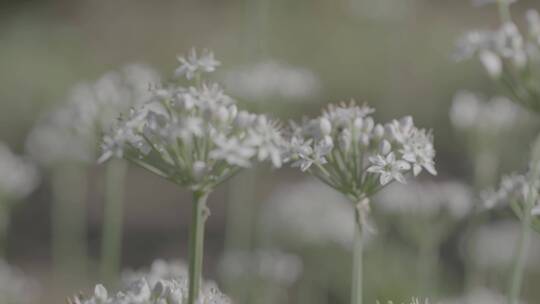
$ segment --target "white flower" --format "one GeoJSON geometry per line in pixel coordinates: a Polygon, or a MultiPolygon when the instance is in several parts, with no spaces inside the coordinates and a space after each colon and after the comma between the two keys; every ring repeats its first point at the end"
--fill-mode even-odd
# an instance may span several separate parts
{"type": "Polygon", "coordinates": [[[19,200],[30,194],[36,187],[38,183],[39,177],[37,169],[31,162],[24,158],[16,155],[4,143],[0,142],[0,172],[3,172],[0,175],[0,204],[3,203],[1,199],[14,200],[19,200]]]}
{"type": "Polygon", "coordinates": [[[242,142],[237,138],[227,138],[223,135],[219,135],[214,138],[214,142],[217,147],[209,153],[209,157],[218,160],[226,160],[229,164],[242,167],[249,167],[251,164],[250,160],[256,153],[255,149],[250,145],[248,145],[242,142]]]}
{"type": "MultiPolygon", "coordinates": [[[[118,116],[128,114],[130,108],[140,106],[149,98],[151,93],[149,87],[159,81],[159,76],[151,69],[141,64],[133,64],[116,71],[107,73],[93,83],[80,83],[72,89],[65,102],[38,121],[27,139],[27,150],[31,157],[41,164],[50,166],[62,162],[71,161],[85,163],[90,163],[94,161],[99,136],[110,129],[118,116]]],[[[110,154],[118,154],[118,150],[111,148],[110,154]]]]}
{"type": "MultiPolygon", "coordinates": [[[[99,284],[95,287],[94,294],[89,297],[79,296],[72,299],[67,303],[80,304],[162,304],[166,303],[171,304],[183,304],[187,303],[188,285],[186,276],[173,279],[163,279],[151,284],[146,279],[141,279],[130,284],[130,286],[114,294],[109,293],[104,286],[99,284]]],[[[231,300],[219,291],[215,284],[211,283],[205,283],[202,288],[196,304],[230,304],[231,300]]]]}
{"type": "Polygon", "coordinates": [[[303,171],[307,171],[321,179],[325,183],[351,197],[359,198],[372,195],[394,179],[405,183],[405,174],[411,172],[416,176],[424,169],[435,175],[433,137],[430,132],[415,127],[412,117],[408,116],[398,120],[394,120],[384,126],[375,122],[371,115],[375,111],[366,105],[358,106],[353,102],[348,104],[330,105],[319,118],[305,120],[300,124],[291,124],[289,140],[285,150],[286,160],[292,163],[292,167],[299,167],[303,171]],[[378,186],[369,182],[374,177],[380,181],[378,186]]]}
{"type": "Polygon", "coordinates": [[[458,221],[468,215],[473,205],[473,195],[471,189],[460,183],[451,181],[443,182],[418,182],[414,181],[406,185],[400,184],[391,185],[377,196],[378,203],[386,212],[393,213],[409,214],[412,216],[422,216],[436,219],[440,217],[449,217],[458,221]]]}
{"type": "Polygon", "coordinates": [[[482,64],[490,76],[494,78],[498,78],[502,75],[503,69],[503,65],[502,61],[499,56],[495,53],[489,50],[482,50],[479,54],[479,58],[482,64]]]}
{"type": "Polygon", "coordinates": [[[480,289],[475,289],[464,295],[456,298],[443,300],[440,304],[462,304],[466,303],[475,304],[506,304],[508,300],[507,301],[507,296],[501,294],[495,291],[487,289],[482,288],[480,289]]]}
{"type": "Polygon", "coordinates": [[[498,135],[502,132],[510,130],[520,121],[524,121],[528,118],[527,113],[516,104],[504,97],[495,97],[488,100],[482,96],[468,91],[459,91],[455,96],[450,111],[450,120],[454,127],[463,131],[477,133],[482,137],[488,136],[491,134],[498,135]]]}
{"type": "Polygon", "coordinates": [[[193,79],[197,73],[204,72],[208,73],[213,72],[221,63],[214,58],[214,54],[210,51],[205,49],[201,52],[200,56],[197,55],[195,48],[192,48],[187,57],[179,56],[178,60],[181,64],[179,68],[176,69],[175,74],[178,77],[185,75],[188,80],[193,79]]]}
{"type": "Polygon", "coordinates": [[[291,254],[287,254],[276,250],[270,250],[260,249],[253,252],[249,252],[239,251],[227,253],[220,262],[220,271],[224,273],[227,279],[261,279],[265,281],[270,281],[281,286],[288,287],[294,284],[299,278],[302,273],[303,266],[301,259],[297,256],[291,254]]]}
{"type": "Polygon", "coordinates": [[[319,79],[310,71],[304,68],[295,67],[271,60],[267,60],[256,64],[238,67],[225,73],[224,80],[225,86],[230,90],[231,94],[246,101],[255,102],[274,100],[279,101],[283,100],[290,101],[294,101],[305,100],[313,96],[319,91],[320,85],[319,79]]]}
{"type": "Polygon", "coordinates": [[[122,272],[122,284],[127,287],[139,281],[144,278],[150,286],[154,286],[161,280],[181,280],[188,276],[188,266],[182,261],[167,261],[160,259],[153,261],[149,269],[144,269],[135,271],[133,270],[127,270],[122,272]]]}
{"type": "MultiPolygon", "coordinates": [[[[102,148],[103,154],[99,161],[104,161],[111,157],[122,157],[178,184],[195,189],[209,189],[224,181],[242,168],[250,167],[254,161],[271,161],[275,167],[281,166],[284,141],[278,124],[264,116],[238,110],[234,100],[226,94],[218,84],[198,81],[187,87],[170,84],[154,90],[148,100],[141,106],[134,108],[128,117],[121,117],[116,125],[104,137],[102,148]]],[[[183,70],[190,79],[190,73],[209,72],[215,68],[213,56],[207,51],[198,59],[193,50],[189,58],[184,60],[183,70]]]]}
{"type": "Polygon", "coordinates": [[[369,172],[376,173],[380,174],[380,182],[383,186],[387,184],[394,179],[402,183],[406,182],[402,172],[410,169],[410,165],[406,161],[400,160],[396,160],[395,154],[391,151],[387,156],[377,155],[368,159],[373,164],[366,170],[369,172]]]}

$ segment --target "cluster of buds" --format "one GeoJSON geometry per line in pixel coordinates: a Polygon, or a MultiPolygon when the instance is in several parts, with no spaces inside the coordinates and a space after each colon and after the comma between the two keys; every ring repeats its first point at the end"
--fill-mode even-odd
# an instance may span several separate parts
{"type": "MultiPolygon", "coordinates": [[[[165,303],[170,304],[187,304],[188,284],[186,278],[180,278],[173,280],[160,280],[154,284],[150,284],[144,279],[135,282],[127,288],[111,296],[103,285],[96,285],[93,295],[88,297],[81,295],[69,300],[68,303],[73,304],[161,304],[165,303]]],[[[230,299],[220,292],[218,288],[212,283],[207,283],[202,289],[196,304],[231,304],[230,299]]]]}
{"type": "Polygon", "coordinates": [[[199,57],[194,50],[187,58],[179,58],[181,65],[176,71],[176,76],[184,76],[191,83],[187,86],[170,84],[153,90],[152,95],[142,106],[133,109],[129,115],[119,120],[103,140],[101,162],[114,156],[127,159],[169,180],[194,190],[210,190],[243,168],[248,167],[256,160],[261,161],[270,160],[275,167],[280,167],[282,163],[281,154],[284,143],[278,124],[265,116],[251,113],[238,109],[233,99],[224,93],[218,84],[201,81],[203,73],[214,71],[219,64],[210,52],[206,51],[199,57]]]}
{"type": "MultiPolygon", "coordinates": [[[[540,111],[540,86],[538,86],[538,80],[535,75],[540,67],[540,14],[532,9],[526,12],[526,17],[528,26],[526,31],[521,31],[518,27],[509,17],[503,19],[503,23],[499,29],[493,31],[487,30],[469,32],[458,41],[458,59],[465,59],[473,57],[477,57],[491,77],[499,81],[508,88],[513,98],[534,111],[540,111]]],[[[508,3],[499,5],[510,5],[508,3]]]]}
{"type": "Polygon", "coordinates": [[[305,120],[300,124],[292,124],[285,157],[291,162],[293,167],[297,167],[314,175],[327,184],[357,202],[374,194],[394,180],[405,183],[405,175],[410,172],[416,176],[424,169],[435,176],[434,158],[435,154],[431,132],[414,126],[413,119],[409,116],[383,125],[376,123],[370,115],[375,111],[366,105],[359,106],[352,102],[348,104],[330,105],[319,118],[305,120]]]}

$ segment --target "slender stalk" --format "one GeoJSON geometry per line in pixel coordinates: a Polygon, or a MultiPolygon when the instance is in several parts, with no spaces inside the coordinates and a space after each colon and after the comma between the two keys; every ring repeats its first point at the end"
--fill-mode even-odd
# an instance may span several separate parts
{"type": "MultiPolygon", "coordinates": [[[[255,199],[255,189],[257,177],[257,171],[254,167],[252,170],[247,170],[242,172],[236,176],[230,181],[228,189],[228,198],[226,219],[225,240],[225,254],[232,254],[236,251],[241,251],[250,252],[254,244],[255,232],[253,229],[256,224],[255,220],[257,213],[258,205],[255,199]]],[[[249,289],[239,284],[237,280],[231,280],[224,277],[224,286],[228,294],[233,297],[240,303],[248,302],[249,294],[249,289]]]]}
{"type": "Polygon", "coordinates": [[[196,191],[193,196],[193,203],[194,203],[192,215],[192,221],[190,234],[189,251],[189,281],[188,304],[195,304],[200,292],[200,287],[202,280],[203,252],[204,254],[204,235],[205,223],[209,213],[206,204],[208,192],[200,191],[196,191]]]}
{"type": "Polygon", "coordinates": [[[121,251],[122,245],[123,206],[125,186],[125,178],[127,170],[127,164],[122,160],[116,160],[108,163],[105,174],[105,198],[104,215],[103,234],[101,248],[101,267],[100,272],[103,279],[109,282],[113,282],[117,277],[119,272],[121,251]]]}
{"type": "Polygon", "coordinates": [[[85,202],[87,187],[86,171],[81,166],[73,164],[67,164],[56,168],[53,177],[52,236],[52,251],[56,278],[63,280],[59,284],[65,284],[71,282],[76,278],[80,279],[84,278],[86,271],[86,207],[85,202]]]}
{"type": "Polygon", "coordinates": [[[2,200],[0,196],[0,222],[3,224],[0,224],[0,258],[7,259],[8,249],[8,238],[11,219],[10,218],[10,202],[2,200]]]}
{"type": "Polygon", "coordinates": [[[500,17],[502,22],[504,23],[509,22],[511,21],[511,17],[509,5],[507,0],[498,0],[498,8],[500,17]]]}
{"type": "Polygon", "coordinates": [[[351,300],[351,304],[362,304],[363,294],[362,290],[363,286],[362,274],[363,272],[363,237],[365,220],[364,207],[363,208],[364,203],[360,202],[355,209],[355,235],[353,253],[353,268],[352,281],[351,300]]]}
{"type": "Polygon", "coordinates": [[[439,258],[438,245],[438,241],[432,237],[425,237],[421,242],[419,249],[419,258],[417,266],[419,274],[419,293],[425,296],[432,296],[433,287],[436,287],[437,283],[437,276],[432,275],[437,269],[439,258]]]}
{"type": "Polygon", "coordinates": [[[518,304],[524,273],[528,250],[529,250],[531,234],[531,228],[530,226],[532,218],[531,215],[530,210],[526,209],[525,208],[522,220],[521,233],[520,238],[518,242],[518,246],[512,271],[512,275],[510,283],[510,288],[508,298],[508,304],[518,304]]]}

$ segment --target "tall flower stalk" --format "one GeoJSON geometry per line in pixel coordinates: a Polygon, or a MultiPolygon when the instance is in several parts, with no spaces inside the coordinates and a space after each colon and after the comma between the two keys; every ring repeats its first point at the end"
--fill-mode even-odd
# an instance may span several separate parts
{"type": "Polygon", "coordinates": [[[103,235],[101,250],[101,255],[102,259],[100,273],[102,277],[107,280],[111,280],[117,276],[120,268],[122,241],[122,234],[124,199],[124,192],[127,164],[122,160],[117,160],[109,163],[106,168],[105,177],[105,197],[103,235]]]}
{"type": "Polygon", "coordinates": [[[101,162],[114,156],[126,159],[180,186],[188,188],[193,194],[193,208],[189,250],[189,282],[188,303],[194,304],[199,296],[202,277],[205,223],[209,214],[207,199],[214,189],[244,168],[251,166],[254,160],[262,161],[270,160],[275,167],[281,166],[281,154],[284,143],[278,125],[264,116],[238,110],[233,99],[226,95],[217,84],[202,80],[204,73],[213,72],[220,63],[216,60],[211,52],[205,50],[199,54],[193,49],[187,57],[178,57],[181,64],[174,74],[188,82],[187,86],[172,83],[153,90],[152,95],[148,101],[141,106],[133,109],[128,117],[122,117],[103,140],[101,162]]]}
{"type": "Polygon", "coordinates": [[[369,213],[371,197],[395,180],[405,183],[405,174],[412,173],[415,177],[424,169],[432,174],[436,174],[434,163],[435,152],[431,132],[415,127],[412,118],[408,116],[383,125],[376,123],[371,116],[374,110],[366,105],[358,106],[353,101],[349,104],[330,105],[320,117],[291,125],[285,157],[293,167],[298,167],[303,171],[315,176],[323,182],[349,198],[355,209],[355,238],[354,247],[351,304],[362,304],[362,273],[363,237],[369,227],[367,221],[369,213]]]}
{"type": "Polygon", "coordinates": [[[501,181],[500,188],[496,191],[492,190],[483,194],[486,206],[492,208],[502,204],[509,204],[520,219],[521,221],[521,233],[516,248],[511,275],[509,282],[508,301],[509,304],[518,304],[524,275],[527,256],[531,240],[531,233],[533,228],[538,223],[540,212],[540,162],[538,158],[539,147],[537,143],[533,153],[533,159],[529,166],[529,171],[524,175],[516,174],[503,177],[501,181]]]}

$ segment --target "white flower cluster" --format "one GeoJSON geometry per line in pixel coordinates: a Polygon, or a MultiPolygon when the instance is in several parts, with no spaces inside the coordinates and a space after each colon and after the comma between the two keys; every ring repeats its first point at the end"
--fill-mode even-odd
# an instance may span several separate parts
{"type": "Polygon", "coordinates": [[[25,159],[12,153],[8,146],[0,142],[0,172],[3,174],[0,174],[0,202],[1,204],[3,199],[12,200],[19,200],[30,194],[36,187],[38,183],[39,177],[37,169],[32,163],[25,159]]]}
{"type": "Polygon", "coordinates": [[[132,270],[127,270],[122,273],[122,282],[124,286],[128,286],[144,278],[151,286],[155,285],[159,280],[171,280],[189,276],[188,275],[188,268],[186,264],[182,261],[167,261],[160,259],[153,262],[148,270],[140,270],[136,271],[132,270]]]}
{"type": "Polygon", "coordinates": [[[66,102],[40,120],[29,135],[27,142],[27,150],[32,157],[44,165],[50,165],[67,160],[88,163],[93,162],[99,137],[102,133],[110,128],[113,121],[122,113],[128,112],[130,108],[138,105],[148,98],[150,93],[149,86],[159,81],[157,74],[151,69],[143,65],[129,65],[117,72],[109,72],[93,83],[83,83],[75,86],[68,97],[66,102]]]}
{"type": "Polygon", "coordinates": [[[453,219],[459,220],[467,216],[472,208],[473,200],[473,195],[471,190],[466,186],[457,182],[450,181],[441,183],[429,182],[412,182],[407,185],[395,184],[386,189],[377,196],[379,202],[377,205],[382,207],[385,211],[391,213],[406,214],[412,216],[422,216],[432,218],[436,218],[440,216],[448,216],[453,219]]]}
{"type": "Polygon", "coordinates": [[[484,191],[481,195],[484,201],[486,208],[492,208],[503,205],[511,205],[515,210],[519,210],[518,215],[525,210],[531,213],[532,216],[540,216],[540,179],[534,177],[534,175],[529,172],[525,175],[519,174],[514,174],[503,176],[501,180],[499,188],[497,190],[491,189],[484,191]],[[529,206],[526,204],[532,204],[529,206]]]}
{"type": "Polygon", "coordinates": [[[177,75],[184,75],[189,79],[197,79],[192,86],[185,87],[172,84],[152,91],[152,96],[143,105],[132,110],[129,116],[120,120],[104,138],[102,146],[103,153],[99,161],[105,161],[111,157],[122,157],[178,184],[185,185],[193,189],[211,188],[220,183],[244,167],[249,167],[255,159],[259,161],[270,160],[274,166],[279,167],[282,162],[281,155],[284,142],[277,124],[263,115],[258,115],[237,109],[234,100],[225,94],[217,83],[201,83],[202,72],[212,72],[217,65],[211,52],[206,52],[199,58],[193,50],[188,58],[181,58],[182,65],[177,71],[177,75]]]}
{"type": "Polygon", "coordinates": [[[345,196],[320,185],[316,180],[311,179],[306,181],[281,186],[275,190],[270,198],[264,205],[262,212],[262,224],[264,231],[271,238],[304,247],[309,246],[318,246],[325,247],[335,244],[347,249],[352,248],[354,237],[354,218],[351,213],[351,207],[345,196]]]}
{"type": "Polygon", "coordinates": [[[4,261],[0,259],[0,301],[4,304],[23,304],[34,303],[38,298],[39,289],[37,283],[30,279],[19,271],[19,270],[11,266],[4,261]]]}
{"type": "Polygon", "coordinates": [[[300,258],[294,255],[284,253],[274,250],[265,250],[261,249],[252,253],[243,251],[231,252],[224,256],[220,264],[221,271],[229,278],[246,278],[251,279],[256,278],[282,285],[289,286],[293,285],[299,278],[302,273],[303,266],[300,258]]]}
{"type": "Polygon", "coordinates": [[[526,33],[522,33],[516,24],[511,21],[505,21],[498,30],[492,31],[486,30],[469,32],[458,41],[458,50],[456,56],[459,60],[475,57],[479,59],[489,75],[495,79],[502,80],[503,84],[508,87],[514,98],[536,111],[540,110],[540,104],[539,100],[540,90],[534,75],[540,67],[540,16],[537,11],[530,9],[526,14],[528,27],[526,33]]]}
{"type": "Polygon", "coordinates": [[[321,86],[319,80],[309,69],[300,68],[291,66],[271,60],[252,65],[240,67],[229,71],[225,74],[224,81],[225,87],[230,90],[231,94],[247,101],[277,101],[281,100],[294,101],[302,101],[315,95],[321,86]]]}
{"type": "MultiPolygon", "coordinates": [[[[74,298],[69,301],[70,304],[166,304],[182,304],[187,303],[188,287],[187,278],[175,280],[161,280],[153,284],[149,284],[146,280],[142,279],[132,284],[127,288],[111,296],[103,285],[96,285],[93,295],[89,297],[79,296],[74,298]]],[[[212,282],[204,285],[196,303],[199,304],[231,304],[230,299],[222,293],[219,290],[212,282]]]]}
{"type": "Polygon", "coordinates": [[[405,183],[405,174],[411,172],[416,176],[424,169],[435,176],[434,158],[435,154],[431,132],[414,126],[412,117],[408,116],[398,120],[394,120],[384,125],[376,123],[370,115],[375,111],[366,105],[359,106],[352,102],[348,104],[330,105],[320,117],[305,121],[298,125],[293,123],[285,158],[292,162],[292,166],[311,173],[332,187],[356,200],[363,197],[369,197],[394,180],[405,183]]]}
{"type": "Polygon", "coordinates": [[[489,100],[478,94],[467,91],[459,91],[454,97],[452,105],[450,109],[450,120],[452,124],[457,130],[474,133],[481,137],[496,135],[496,136],[503,132],[513,129],[518,122],[524,120],[528,117],[527,112],[505,97],[495,97],[489,100]]]}

